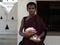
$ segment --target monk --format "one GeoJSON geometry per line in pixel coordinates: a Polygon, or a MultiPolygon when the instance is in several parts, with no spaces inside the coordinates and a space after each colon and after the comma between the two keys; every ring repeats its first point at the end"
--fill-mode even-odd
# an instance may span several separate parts
{"type": "Polygon", "coordinates": [[[29,14],[28,16],[24,17],[23,18],[21,22],[21,24],[19,32],[20,35],[24,37],[23,38],[21,42],[20,41],[19,45],[45,45],[44,42],[45,38],[47,33],[46,26],[42,18],[36,14],[35,15],[36,9],[36,4],[33,2],[29,2],[27,5],[27,10],[29,14]],[[24,35],[23,30],[24,28],[24,32],[28,27],[32,27],[36,29],[37,33],[33,32],[29,32],[25,34],[24,35]],[[31,38],[34,34],[38,35],[38,38],[40,38],[40,41],[36,40],[30,40],[30,36],[31,38]]]}

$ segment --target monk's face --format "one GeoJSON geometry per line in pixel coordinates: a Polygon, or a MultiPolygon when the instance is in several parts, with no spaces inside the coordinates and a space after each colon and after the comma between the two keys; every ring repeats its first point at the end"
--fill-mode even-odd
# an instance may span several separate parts
{"type": "Polygon", "coordinates": [[[34,5],[29,5],[27,9],[27,10],[29,13],[29,15],[35,15],[35,13],[36,9],[34,5]]]}

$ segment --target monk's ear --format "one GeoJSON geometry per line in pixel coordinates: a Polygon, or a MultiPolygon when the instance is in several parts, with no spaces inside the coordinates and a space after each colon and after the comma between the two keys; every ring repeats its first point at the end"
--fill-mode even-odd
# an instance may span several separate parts
{"type": "Polygon", "coordinates": [[[26,9],[28,12],[28,7],[26,9]]]}
{"type": "Polygon", "coordinates": [[[28,9],[27,10],[28,12],[28,9]]]}
{"type": "Polygon", "coordinates": [[[28,12],[28,7],[27,10],[28,12]]]}
{"type": "Polygon", "coordinates": [[[37,14],[37,9],[35,9],[35,14],[37,14]]]}
{"type": "Polygon", "coordinates": [[[37,8],[34,9],[37,11],[37,8]]]}

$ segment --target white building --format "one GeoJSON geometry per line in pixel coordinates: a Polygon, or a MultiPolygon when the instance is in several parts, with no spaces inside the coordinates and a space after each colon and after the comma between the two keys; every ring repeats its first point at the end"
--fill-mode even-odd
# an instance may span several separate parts
{"type": "Polygon", "coordinates": [[[15,1],[7,0],[0,0],[0,45],[17,45],[17,28],[18,24],[16,23],[18,23],[17,16],[17,3],[16,2],[18,1],[14,0],[15,1]],[[11,11],[10,12],[10,10],[11,10],[11,11]]]}
{"type": "Polygon", "coordinates": [[[19,0],[3,0],[3,2],[17,2],[19,0]]]}
{"type": "Polygon", "coordinates": [[[2,3],[7,7],[7,11],[10,12],[10,11],[14,5],[18,0],[2,0],[2,3]]]}
{"type": "Polygon", "coordinates": [[[1,11],[0,11],[0,34],[17,34],[17,22],[19,22],[17,21],[17,2],[15,2],[14,1],[12,2],[10,0],[9,1],[2,0],[6,2],[0,2],[0,9],[1,11]],[[6,30],[6,27],[10,28],[8,30],[6,30]],[[10,1],[10,2],[9,1],[10,1]],[[8,26],[7,26],[8,25],[8,26]]]}

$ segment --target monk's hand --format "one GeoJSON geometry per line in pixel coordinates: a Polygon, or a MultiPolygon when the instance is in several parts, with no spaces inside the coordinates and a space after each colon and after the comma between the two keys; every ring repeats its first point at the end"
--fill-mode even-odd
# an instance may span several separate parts
{"type": "Polygon", "coordinates": [[[38,39],[32,41],[36,42],[40,42],[42,40],[37,38],[38,39]]]}
{"type": "Polygon", "coordinates": [[[29,31],[26,33],[24,33],[24,37],[28,38],[29,37],[34,34],[35,34],[35,32],[29,31]]]}
{"type": "Polygon", "coordinates": [[[39,36],[35,36],[34,38],[33,36],[33,40],[31,37],[32,41],[36,42],[40,42],[41,40],[39,36]]]}

